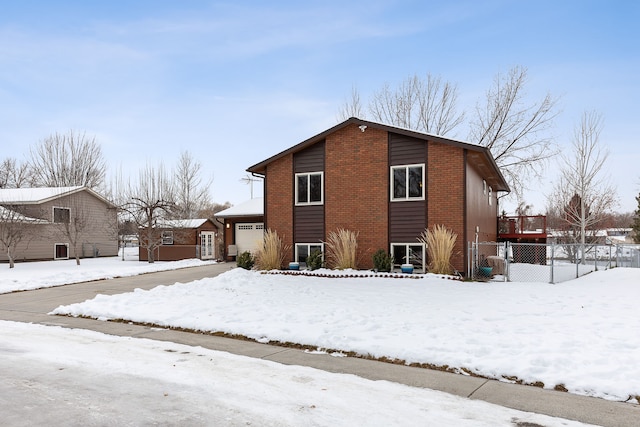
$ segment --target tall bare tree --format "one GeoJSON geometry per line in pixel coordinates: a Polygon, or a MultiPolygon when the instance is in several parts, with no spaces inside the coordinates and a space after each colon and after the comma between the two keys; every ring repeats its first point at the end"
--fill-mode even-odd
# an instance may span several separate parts
{"type": "Polygon", "coordinates": [[[18,188],[28,186],[31,182],[32,177],[28,163],[21,163],[14,158],[5,158],[0,165],[0,188],[18,188]]]}
{"type": "Polygon", "coordinates": [[[615,189],[609,182],[608,178],[603,169],[608,156],[608,151],[600,146],[600,136],[603,123],[601,115],[593,111],[584,113],[579,124],[575,126],[571,154],[562,156],[563,164],[560,177],[551,196],[549,205],[555,208],[556,212],[561,212],[561,217],[567,227],[576,230],[576,242],[582,246],[581,260],[584,264],[585,252],[584,248],[587,241],[587,232],[595,230],[602,221],[607,218],[608,212],[617,205],[617,197],[615,189]]]}
{"type": "Polygon", "coordinates": [[[30,151],[30,165],[37,185],[53,187],[78,186],[85,186],[93,189],[98,188],[104,183],[106,168],[100,145],[96,142],[95,137],[89,137],[84,133],[77,133],[72,130],[65,134],[56,133],[44,139],[30,151]]]}
{"type": "Polygon", "coordinates": [[[121,208],[127,215],[127,219],[135,223],[139,231],[139,243],[142,248],[146,249],[149,263],[154,263],[154,252],[162,243],[162,235],[161,226],[163,222],[169,218],[175,207],[175,196],[174,185],[164,167],[161,163],[157,168],[149,165],[140,170],[138,181],[128,186],[124,203],[121,208]]]}
{"type": "Polygon", "coordinates": [[[557,100],[547,93],[539,102],[528,103],[525,99],[525,88],[527,80],[527,70],[523,67],[514,67],[505,75],[498,74],[495,78],[493,86],[487,91],[485,102],[476,106],[475,119],[470,122],[470,141],[489,148],[513,192],[520,198],[529,178],[540,175],[547,160],[556,155],[557,151],[548,132],[558,113],[556,109],[557,100]]]}
{"type": "Polygon", "coordinates": [[[463,122],[464,114],[459,112],[457,107],[458,97],[457,86],[449,82],[443,82],[441,78],[428,74],[423,78],[417,75],[407,77],[396,87],[392,87],[387,83],[379,91],[375,92],[369,106],[370,114],[374,120],[400,127],[438,135],[445,136],[450,133],[463,122]]]}
{"type": "Polygon", "coordinates": [[[211,178],[207,181],[203,181],[202,174],[202,167],[201,163],[195,160],[188,151],[183,151],[179,159],[174,173],[175,179],[175,202],[176,204],[174,214],[179,219],[189,219],[194,218],[198,215],[198,211],[210,203],[210,195],[209,190],[212,183],[211,178]]]}

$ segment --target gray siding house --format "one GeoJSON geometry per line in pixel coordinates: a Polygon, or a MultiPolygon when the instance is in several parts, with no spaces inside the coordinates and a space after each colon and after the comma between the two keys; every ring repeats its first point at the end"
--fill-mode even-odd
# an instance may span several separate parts
{"type": "MultiPolygon", "coordinates": [[[[0,189],[0,206],[3,213],[0,217],[0,236],[19,231],[23,236],[13,250],[13,258],[17,261],[66,259],[78,257],[114,256],[118,255],[117,216],[116,207],[110,202],[92,189],[77,186],[71,187],[0,189]]],[[[0,262],[8,262],[8,257],[6,244],[1,243],[0,262]]]]}

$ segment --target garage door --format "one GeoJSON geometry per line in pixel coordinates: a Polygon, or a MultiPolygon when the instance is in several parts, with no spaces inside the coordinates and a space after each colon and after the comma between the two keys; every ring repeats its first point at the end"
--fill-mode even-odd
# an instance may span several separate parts
{"type": "Polygon", "coordinates": [[[236,223],[235,238],[238,255],[246,251],[255,252],[255,251],[263,241],[264,223],[236,223]]]}

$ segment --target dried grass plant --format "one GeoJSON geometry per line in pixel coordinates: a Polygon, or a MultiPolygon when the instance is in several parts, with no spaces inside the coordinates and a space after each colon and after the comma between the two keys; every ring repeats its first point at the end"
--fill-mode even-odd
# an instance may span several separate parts
{"type": "Polygon", "coordinates": [[[325,244],[326,246],[327,262],[330,268],[341,270],[348,269],[357,269],[357,261],[356,257],[357,251],[357,238],[359,233],[343,229],[338,229],[337,231],[333,231],[328,234],[325,244]]]}
{"type": "Polygon", "coordinates": [[[451,259],[457,238],[457,234],[447,228],[443,225],[434,225],[431,230],[427,229],[423,231],[419,240],[426,245],[429,262],[428,268],[430,272],[437,274],[451,274],[453,270],[451,263],[451,259]]]}
{"type": "Polygon", "coordinates": [[[286,254],[289,250],[290,246],[284,244],[282,240],[275,231],[268,229],[264,235],[262,244],[255,253],[254,256],[255,265],[258,270],[270,270],[279,269],[283,266],[286,254]]]}

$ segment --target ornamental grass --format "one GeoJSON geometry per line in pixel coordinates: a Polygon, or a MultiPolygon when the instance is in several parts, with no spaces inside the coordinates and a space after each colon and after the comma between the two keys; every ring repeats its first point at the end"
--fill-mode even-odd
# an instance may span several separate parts
{"type": "Polygon", "coordinates": [[[457,234],[447,228],[443,225],[435,225],[431,230],[425,229],[419,239],[426,246],[429,259],[429,263],[428,268],[431,273],[440,274],[451,274],[453,270],[451,263],[451,259],[457,238],[457,234]]]}
{"type": "Polygon", "coordinates": [[[341,270],[348,269],[357,269],[357,261],[356,257],[357,249],[357,238],[359,233],[343,229],[338,229],[337,231],[333,231],[328,234],[326,244],[327,262],[330,268],[341,270]]]}
{"type": "Polygon", "coordinates": [[[283,266],[286,254],[289,250],[290,246],[284,244],[282,240],[278,235],[277,232],[269,229],[265,232],[262,244],[255,253],[254,257],[255,267],[260,270],[270,270],[279,269],[283,266]]]}

